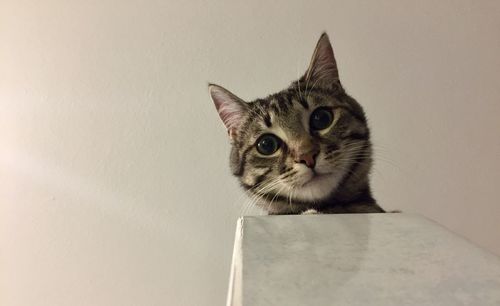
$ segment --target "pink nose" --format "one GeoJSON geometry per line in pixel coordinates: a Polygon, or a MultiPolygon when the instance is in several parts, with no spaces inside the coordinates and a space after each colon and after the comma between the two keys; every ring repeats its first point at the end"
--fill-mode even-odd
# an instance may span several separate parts
{"type": "Polygon", "coordinates": [[[303,154],[299,155],[294,161],[298,163],[302,163],[306,164],[306,166],[310,168],[314,168],[315,166],[315,162],[317,154],[314,152],[310,152],[312,153],[303,154]]]}

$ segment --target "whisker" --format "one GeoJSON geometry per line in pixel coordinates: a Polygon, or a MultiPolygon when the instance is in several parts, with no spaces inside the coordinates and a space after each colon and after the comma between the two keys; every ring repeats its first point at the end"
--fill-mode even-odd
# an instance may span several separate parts
{"type": "Polygon", "coordinates": [[[270,202],[267,208],[268,211],[269,209],[272,205],[272,204],[274,201],[284,188],[286,188],[286,185],[283,185],[273,197],[270,202]]]}
{"type": "Polygon", "coordinates": [[[297,171],[292,169],[277,177],[268,182],[262,182],[256,185],[249,189],[246,193],[251,193],[250,197],[245,203],[242,208],[240,215],[244,215],[250,208],[255,206],[260,200],[265,199],[269,196],[269,191],[270,191],[280,184],[284,182],[283,179],[291,175],[297,171]]]}

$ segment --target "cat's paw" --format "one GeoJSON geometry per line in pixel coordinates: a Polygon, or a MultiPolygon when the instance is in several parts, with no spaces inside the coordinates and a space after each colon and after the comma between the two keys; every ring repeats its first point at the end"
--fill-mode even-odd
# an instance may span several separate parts
{"type": "Polygon", "coordinates": [[[321,214],[321,213],[314,209],[309,209],[301,213],[301,215],[308,215],[317,214],[321,214]]]}

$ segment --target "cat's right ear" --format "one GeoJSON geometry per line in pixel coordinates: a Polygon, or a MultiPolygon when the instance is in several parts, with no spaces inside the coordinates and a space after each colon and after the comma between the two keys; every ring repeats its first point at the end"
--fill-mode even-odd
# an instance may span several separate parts
{"type": "Polygon", "coordinates": [[[214,84],[209,84],[208,89],[212,100],[218,112],[220,118],[226,127],[229,136],[232,140],[236,136],[236,132],[240,124],[242,123],[243,117],[246,113],[248,109],[247,104],[241,99],[229,91],[222,87],[214,84]]]}
{"type": "Polygon", "coordinates": [[[327,34],[323,33],[318,41],[312,57],[310,63],[309,67],[304,77],[305,77],[306,83],[312,83],[314,88],[316,84],[320,87],[330,88],[334,87],[341,88],[336,60],[335,59],[333,49],[327,34]]]}

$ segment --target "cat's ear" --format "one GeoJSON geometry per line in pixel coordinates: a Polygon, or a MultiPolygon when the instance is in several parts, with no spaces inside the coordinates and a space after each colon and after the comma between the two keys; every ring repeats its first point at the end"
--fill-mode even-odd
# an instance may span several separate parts
{"type": "Polygon", "coordinates": [[[333,50],[328,35],[324,32],[318,41],[315,49],[308,69],[304,77],[308,84],[317,84],[314,86],[328,88],[341,87],[337,66],[333,50]]]}
{"type": "Polygon", "coordinates": [[[220,118],[226,127],[230,138],[232,139],[236,136],[236,132],[239,126],[242,122],[243,117],[248,110],[248,105],[241,99],[229,91],[222,87],[214,84],[209,84],[209,87],[208,87],[211,98],[214,103],[217,110],[220,118]]]}

